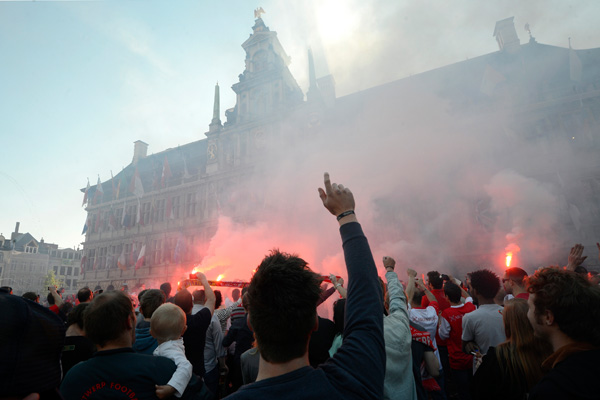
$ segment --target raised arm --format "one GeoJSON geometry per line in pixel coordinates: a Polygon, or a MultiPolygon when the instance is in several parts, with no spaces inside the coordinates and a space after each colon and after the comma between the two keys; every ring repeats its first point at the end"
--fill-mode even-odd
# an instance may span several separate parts
{"type": "Polygon", "coordinates": [[[455,283],[460,288],[461,292],[461,296],[466,299],[472,296],[463,288],[462,283],[461,281],[449,274],[448,275],[448,276],[451,282],[455,283]]]}
{"type": "Polygon", "coordinates": [[[214,312],[216,300],[216,297],[211,287],[210,286],[206,277],[203,273],[199,272],[198,271],[197,276],[203,285],[205,292],[206,298],[204,306],[209,309],[212,317],[214,312]]]}
{"type": "Polygon", "coordinates": [[[347,296],[347,290],[343,286],[344,281],[343,278],[337,279],[334,274],[330,274],[330,280],[331,280],[334,287],[338,292],[342,298],[346,298],[347,296]]]}
{"type": "Polygon", "coordinates": [[[404,313],[407,319],[408,317],[408,311],[404,292],[399,282],[398,277],[395,271],[395,260],[391,257],[385,256],[383,260],[384,267],[386,271],[386,279],[388,283],[389,309],[389,313],[392,314],[398,312],[404,313]]]}
{"type": "Polygon", "coordinates": [[[333,358],[320,367],[327,373],[328,379],[337,381],[340,389],[340,396],[346,398],[377,399],[383,398],[383,384],[385,373],[385,347],[383,335],[383,316],[382,293],[375,265],[368,242],[354,213],[355,202],[351,191],[342,185],[331,184],[328,173],[325,173],[325,189],[319,189],[319,194],[324,206],[339,220],[345,260],[348,273],[348,280],[345,323],[343,334],[343,343],[333,358]]]}
{"type": "Polygon", "coordinates": [[[60,307],[64,302],[62,298],[58,293],[55,287],[51,286],[49,288],[53,298],[54,298],[55,304],[58,307],[60,307]]]}
{"type": "Polygon", "coordinates": [[[422,280],[418,279],[416,279],[417,284],[420,289],[424,291],[426,296],[431,304],[431,302],[437,302],[437,300],[433,294],[423,282],[422,280]]]}
{"type": "Polygon", "coordinates": [[[416,278],[417,274],[415,270],[409,268],[408,270],[407,268],[407,274],[409,278],[409,280],[407,284],[406,293],[409,305],[411,303],[415,292],[416,287],[415,286],[416,278]]]}

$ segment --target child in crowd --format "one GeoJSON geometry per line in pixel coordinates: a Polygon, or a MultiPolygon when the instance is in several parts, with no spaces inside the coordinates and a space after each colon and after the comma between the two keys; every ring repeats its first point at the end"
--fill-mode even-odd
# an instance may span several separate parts
{"type": "Polygon", "coordinates": [[[154,350],[153,355],[166,357],[174,361],[177,367],[172,377],[166,385],[156,385],[156,395],[161,399],[167,398],[175,394],[176,397],[181,397],[191,378],[192,374],[192,365],[187,359],[185,355],[185,348],[181,337],[187,328],[186,321],[186,316],[182,309],[174,304],[170,303],[165,303],[156,309],[152,315],[150,329],[150,333],[158,342],[158,347],[154,350]]]}

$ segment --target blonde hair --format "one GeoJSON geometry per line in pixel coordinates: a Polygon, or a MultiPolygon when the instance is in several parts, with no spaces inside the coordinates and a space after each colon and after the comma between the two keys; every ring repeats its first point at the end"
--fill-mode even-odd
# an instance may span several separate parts
{"type": "Polygon", "coordinates": [[[153,337],[155,337],[161,343],[166,341],[179,339],[186,326],[186,315],[180,307],[171,303],[165,303],[157,308],[152,315],[150,328],[153,337]]]}
{"type": "Polygon", "coordinates": [[[503,313],[503,319],[507,341],[498,346],[496,352],[498,361],[501,369],[511,382],[523,392],[528,392],[543,376],[541,364],[552,352],[550,343],[542,338],[534,337],[534,331],[527,317],[528,307],[527,300],[517,298],[506,301],[503,313]]]}

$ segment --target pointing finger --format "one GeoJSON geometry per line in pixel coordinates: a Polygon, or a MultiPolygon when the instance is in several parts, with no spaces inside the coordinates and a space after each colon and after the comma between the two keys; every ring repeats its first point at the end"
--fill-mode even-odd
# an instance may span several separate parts
{"type": "Polygon", "coordinates": [[[329,194],[330,193],[332,192],[332,187],[330,179],[329,173],[325,172],[324,175],[324,180],[325,192],[329,194]]]}

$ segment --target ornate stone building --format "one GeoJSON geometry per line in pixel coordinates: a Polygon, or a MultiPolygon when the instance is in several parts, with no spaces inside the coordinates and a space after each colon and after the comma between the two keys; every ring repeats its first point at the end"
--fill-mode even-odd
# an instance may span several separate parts
{"type": "MultiPolygon", "coordinates": [[[[78,286],[119,286],[126,283],[132,288],[141,283],[152,284],[176,280],[175,271],[189,270],[203,258],[210,239],[216,231],[217,215],[227,209],[234,218],[243,218],[246,213],[235,209],[230,190],[245,180],[255,168],[265,146],[279,146],[283,135],[296,135],[325,130],[341,124],[367,126],[384,115],[394,115],[397,111],[393,101],[381,100],[398,98],[408,89],[430,93],[444,100],[455,113],[479,116],[480,129],[486,129],[485,120],[501,121],[495,128],[506,133],[506,148],[489,157],[507,157],[506,164],[526,175],[559,185],[565,191],[567,208],[572,206],[589,218],[578,220],[574,212],[564,211],[561,222],[571,236],[592,245],[600,236],[600,201],[586,211],[572,191],[583,191],[588,198],[600,200],[600,49],[576,50],[539,44],[531,37],[528,43],[520,44],[511,18],[497,23],[494,33],[499,46],[499,51],[336,99],[333,77],[316,78],[311,54],[309,52],[309,88],[305,96],[288,69],[290,59],[274,33],[258,18],[249,39],[242,44],[246,53],[245,68],[232,88],[236,94],[236,106],[225,111],[226,122],[220,120],[219,86],[215,88],[214,114],[205,139],[147,156],[147,143],[136,141],[132,162],[114,178],[88,190],[88,216],[82,268],[84,274],[78,286]],[[543,161],[553,145],[573,140],[572,154],[586,162],[585,179],[570,180],[568,168],[562,173],[551,160],[543,161]],[[505,155],[511,144],[511,136],[526,141],[539,150],[530,156],[542,159],[535,163],[505,155]]],[[[486,230],[481,215],[473,215],[473,237],[480,237],[481,248],[485,250],[486,230]]],[[[475,214],[480,213],[481,199],[470,199],[475,214]]],[[[382,225],[396,223],[397,218],[381,217],[382,225]]],[[[563,242],[556,251],[563,252],[571,245],[563,242]]]]}

